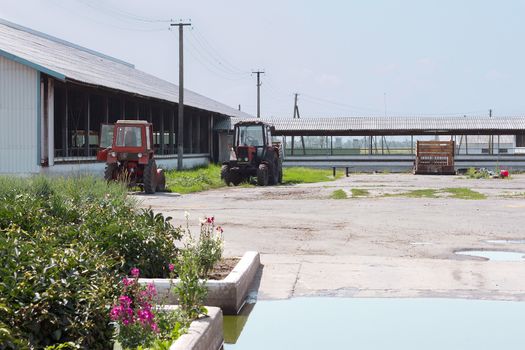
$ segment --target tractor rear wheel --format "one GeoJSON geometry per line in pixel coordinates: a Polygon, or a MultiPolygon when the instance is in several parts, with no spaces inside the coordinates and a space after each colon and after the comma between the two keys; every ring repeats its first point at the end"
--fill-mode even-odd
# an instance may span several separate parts
{"type": "Polygon", "coordinates": [[[143,173],[143,188],[145,193],[148,194],[154,194],[156,189],[156,182],[157,168],[156,163],[154,159],[150,159],[148,163],[144,168],[143,173]]]}
{"type": "Polygon", "coordinates": [[[164,192],[166,189],[166,181],[165,174],[163,169],[157,169],[156,183],[157,181],[156,190],[158,192],[164,192]]]}
{"type": "Polygon", "coordinates": [[[117,180],[118,163],[111,163],[106,165],[104,175],[104,179],[107,181],[117,180]]]}
{"type": "Polygon", "coordinates": [[[279,167],[278,160],[276,160],[273,165],[269,168],[269,174],[270,172],[269,179],[269,184],[272,185],[276,185],[279,181],[279,167]]]}
{"type": "Polygon", "coordinates": [[[265,164],[260,164],[257,170],[257,185],[260,186],[267,186],[268,184],[269,177],[268,166],[265,164]]]}

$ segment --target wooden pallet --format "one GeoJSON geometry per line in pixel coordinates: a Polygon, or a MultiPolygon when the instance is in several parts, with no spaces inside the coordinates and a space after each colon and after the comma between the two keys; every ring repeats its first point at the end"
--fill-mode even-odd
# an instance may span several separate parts
{"type": "Polygon", "coordinates": [[[454,153],[455,145],[454,141],[417,141],[417,149],[414,167],[414,174],[432,174],[451,175],[455,174],[454,159],[454,153]]]}

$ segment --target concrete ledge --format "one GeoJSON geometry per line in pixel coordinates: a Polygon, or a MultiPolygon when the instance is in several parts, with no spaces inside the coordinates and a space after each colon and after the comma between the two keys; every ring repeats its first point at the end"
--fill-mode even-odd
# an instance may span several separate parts
{"type": "Polygon", "coordinates": [[[192,322],[187,333],[183,335],[171,345],[170,350],[217,350],[221,348],[223,344],[223,314],[219,307],[207,307],[208,311],[208,317],[205,317],[192,322]]]}
{"type": "MultiPolygon", "coordinates": [[[[224,314],[231,315],[236,315],[244,304],[251,285],[260,266],[260,256],[258,252],[252,251],[246,252],[238,263],[226,278],[222,280],[207,280],[206,285],[208,290],[208,294],[204,304],[221,308],[224,314]]],[[[157,290],[159,299],[164,304],[177,304],[177,298],[174,294],[170,292],[170,279],[140,279],[139,282],[145,284],[153,283],[157,290]]],[[[174,279],[172,285],[173,286],[178,284],[180,280],[174,279]]]]}

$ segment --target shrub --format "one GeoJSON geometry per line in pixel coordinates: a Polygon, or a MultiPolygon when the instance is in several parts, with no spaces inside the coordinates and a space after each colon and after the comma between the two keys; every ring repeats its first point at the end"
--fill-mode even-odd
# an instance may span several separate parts
{"type": "Polygon", "coordinates": [[[166,261],[173,261],[178,256],[174,243],[180,236],[180,230],[173,227],[168,219],[148,211],[138,211],[133,201],[129,198],[125,187],[88,177],[64,179],[37,177],[25,179],[0,178],[0,305],[6,305],[0,312],[0,348],[39,348],[59,344],[64,348],[75,344],[83,348],[104,349],[109,347],[112,333],[108,326],[108,308],[117,293],[118,275],[127,273],[132,266],[140,267],[148,277],[164,277],[169,273],[163,267],[166,261]]]}
{"type": "Polygon", "coordinates": [[[195,246],[196,254],[198,257],[200,267],[199,276],[202,278],[206,278],[215,265],[217,263],[221,260],[223,251],[223,242],[222,238],[223,230],[220,226],[215,227],[214,218],[213,216],[204,218],[201,222],[199,242],[195,246]]]}

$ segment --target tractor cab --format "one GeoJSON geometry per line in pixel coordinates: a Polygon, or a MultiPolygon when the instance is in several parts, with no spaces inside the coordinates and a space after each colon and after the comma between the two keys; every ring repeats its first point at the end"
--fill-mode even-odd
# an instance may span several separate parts
{"type": "Polygon", "coordinates": [[[258,122],[253,123],[240,123],[235,126],[235,144],[234,151],[237,162],[250,162],[255,160],[264,158],[264,154],[267,147],[272,147],[271,134],[269,131],[270,126],[266,124],[258,122]]]}
{"type": "Polygon", "coordinates": [[[146,121],[130,120],[120,120],[115,124],[104,124],[101,126],[100,149],[97,155],[97,160],[110,162],[132,160],[138,161],[141,164],[146,164],[153,154],[152,143],[152,125],[146,121]]]}
{"type": "Polygon", "coordinates": [[[234,130],[234,145],[232,149],[230,160],[224,163],[221,169],[221,176],[227,185],[232,184],[237,185],[243,181],[249,180],[250,177],[257,176],[257,183],[262,186],[269,184],[276,184],[282,181],[282,164],[280,143],[272,143],[272,138],[273,126],[267,123],[257,120],[251,120],[249,121],[242,121],[236,124],[234,130]]]}
{"type": "Polygon", "coordinates": [[[134,120],[119,120],[114,125],[108,124],[101,125],[100,146],[99,151],[96,158],[107,163],[105,174],[106,181],[123,179],[133,186],[141,186],[146,193],[152,193],[164,190],[165,182],[163,170],[157,168],[154,156],[154,151],[152,146],[153,135],[152,124],[146,121],[134,120]]]}

